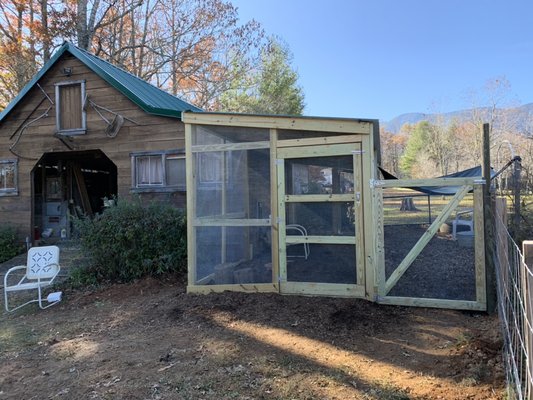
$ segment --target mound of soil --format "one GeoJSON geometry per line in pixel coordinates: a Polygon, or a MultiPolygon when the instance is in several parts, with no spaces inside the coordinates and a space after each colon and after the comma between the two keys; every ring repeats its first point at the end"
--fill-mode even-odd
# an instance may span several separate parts
{"type": "Polygon", "coordinates": [[[111,286],[90,292],[65,292],[62,304],[43,311],[28,306],[17,313],[0,315],[0,399],[363,399],[502,399],[504,380],[500,350],[502,345],[496,316],[455,311],[379,306],[364,300],[235,293],[187,295],[184,283],[146,279],[132,284],[111,286]]]}

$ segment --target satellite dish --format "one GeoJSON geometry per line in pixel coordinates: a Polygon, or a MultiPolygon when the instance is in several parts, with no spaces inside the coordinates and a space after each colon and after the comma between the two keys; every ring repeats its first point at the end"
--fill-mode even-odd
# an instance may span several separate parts
{"type": "Polygon", "coordinates": [[[112,122],[106,127],[105,131],[106,135],[112,138],[116,136],[123,125],[124,123],[124,117],[118,114],[116,114],[112,122]]]}

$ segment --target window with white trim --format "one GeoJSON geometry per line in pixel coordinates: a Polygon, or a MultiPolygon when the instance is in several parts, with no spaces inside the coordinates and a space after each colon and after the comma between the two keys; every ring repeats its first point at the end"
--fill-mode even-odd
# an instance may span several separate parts
{"type": "Polygon", "coordinates": [[[65,135],[77,135],[86,133],[86,113],[84,109],[85,95],[85,81],[69,81],[65,82],[56,83],[55,88],[56,116],[56,128],[58,133],[65,135]]]}
{"type": "Polygon", "coordinates": [[[18,195],[17,175],[18,171],[18,160],[0,160],[0,196],[14,195],[18,195]]]}
{"type": "Polygon", "coordinates": [[[147,191],[170,190],[186,190],[185,155],[181,152],[151,152],[149,153],[137,153],[132,155],[133,180],[132,185],[134,189],[143,189],[147,191]]]}

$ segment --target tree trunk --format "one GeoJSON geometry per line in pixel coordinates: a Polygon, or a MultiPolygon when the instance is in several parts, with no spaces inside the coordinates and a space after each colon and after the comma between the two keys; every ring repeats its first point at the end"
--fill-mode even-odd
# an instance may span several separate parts
{"type": "Polygon", "coordinates": [[[87,0],[78,0],[77,5],[77,18],[76,25],[78,46],[84,50],[88,50],[89,46],[89,35],[87,23],[87,0]]]}
{"type": "Polygon", "coordinates": [[[403,198],[401,204],[400,211],[418,211],[420,210],[415,207],[412,197],[405,197],[407,198],[403,198]]]}
{"type": "Polygon", "coordinates": [[[48,23],[48,5],[46,0],[41,0],[40,4],[41,6],[42,39],[43,51],[43,60],[45,63],[50,60],[51,56],[51,47],[49,30],[48,23]]]}

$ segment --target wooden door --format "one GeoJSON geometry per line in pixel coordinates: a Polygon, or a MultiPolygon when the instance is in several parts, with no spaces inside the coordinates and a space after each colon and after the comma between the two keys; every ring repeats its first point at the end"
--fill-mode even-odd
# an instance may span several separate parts
{"type": "Polygon", "coordinates": [[[362,234],[363,230],[363,216],[361,174],[361,142],[319,145],[278,148],[277,155],[278,210],[279,234],[279,274],[280,290],[283,293],[361,297],[365,296],[364,250],[362,234]]]}

